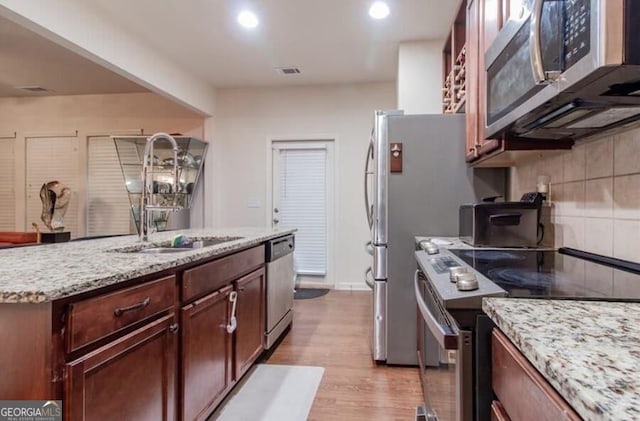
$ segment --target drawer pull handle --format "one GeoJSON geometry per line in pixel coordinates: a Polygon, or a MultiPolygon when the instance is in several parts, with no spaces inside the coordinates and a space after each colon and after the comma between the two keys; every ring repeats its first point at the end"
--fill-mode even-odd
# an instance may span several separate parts
{"type": "Polygon", "coordinates": [[[127,307],[117,308],[114,310],[114,314],[117,318],[121,316],[125,313],[130,311],[134,311],[143,309],[149,305],[151,301],[149,297],[148,297],[143,301],[141,302],[127,307]]]}
{"type": "Polygon", "coordinates": [[[173,334],[176,334],[179,330],[179,325],[176,323],[169,326],[169,332],[173,334]]]}
{"type": "Polygon", "coordinates": [[[229,299],[232,305],[231,316],[229,322],[226,326],[226,329],[227,333],[231,334],[232,333],[236,330],[237,326],[236,310],[237,298],[237,292],[233,290],[230,294],[229,299]]]}

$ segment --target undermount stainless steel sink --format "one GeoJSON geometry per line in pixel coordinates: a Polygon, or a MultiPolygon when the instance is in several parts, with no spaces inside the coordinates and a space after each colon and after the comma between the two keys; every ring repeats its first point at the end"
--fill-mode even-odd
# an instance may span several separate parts
{"type": "Polygon", "coordinates": [[[133,253],[150,254],[157,254],[176,253],[188,251],[194,248],[183,248],[163,247],[152,247],[148,248],[142,248],[144,249],[129,251],[133,253]]]}
{"type": "Polygon", "coordinates": [[[123,250],[111,250],[116,252],[150,254],[168,254],[185,252],[193,250],[212,246],[241,239],[244,237],[213,237],[211,238],[206,238],[195,240],[189,244],[173,247],[169,244],[165,245],[155,245],[148,247],[123,250]]]}

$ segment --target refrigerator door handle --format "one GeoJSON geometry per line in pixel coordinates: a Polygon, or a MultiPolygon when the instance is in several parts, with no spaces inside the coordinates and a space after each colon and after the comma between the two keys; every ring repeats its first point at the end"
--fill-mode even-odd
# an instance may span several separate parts
{"type": "Polygon", "coordinates": [[[369,162],[373,159],[374,147],[374,132],[372,129],[371,136],[369,146],[367,152],[365,164],[364,177],[364,193],[365,205],[367,217],[368,224],[370,229],[374,228],[373,227],[373,205],[370,201],[369,194],[369,175],[374,174],[374,172],[369,170],[369,162]]]}
{"type": "Polygon", "coordinates": [[[372,274],[372,268],[370,267],[365,271],[364,278],[365,282],[369,288],[373,290],[374,288],[374,281],[372,276],[368,276],[371,274],[372,274]]]}

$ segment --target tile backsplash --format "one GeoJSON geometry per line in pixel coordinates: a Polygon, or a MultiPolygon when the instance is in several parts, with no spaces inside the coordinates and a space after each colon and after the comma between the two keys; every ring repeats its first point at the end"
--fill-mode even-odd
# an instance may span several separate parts
{"type": "Polygon", "coordinates": [[[640,127],[624,132],[577,144],[571,151],[556,151],[530,155],[522,159],[511,170],[511,198],[517,198],[526,192],[535,190],[538,175],[551,176],[550,205],[545,208],[545,244],[557,247],[567,246],[640,263],[640,127]]]}

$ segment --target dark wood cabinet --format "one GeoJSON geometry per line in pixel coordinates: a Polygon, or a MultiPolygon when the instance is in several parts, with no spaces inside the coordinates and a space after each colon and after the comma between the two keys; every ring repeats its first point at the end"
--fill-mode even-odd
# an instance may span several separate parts
{"type": "Polygon", "coordinates": [[[227,329],[231,314],[231,307],[230,298],[232,291],[232,286],[227,286],[189,305],[182,308],[182,331],[181,335],[182,347],[181,367],[182,371],[181,392],[181,414],[183,420],[195,420],[206,419],[210,412],[220,401],[232,385],[232,344],[233,332],[229,333],[227,329]]]}
{"type": "Polygon", "coordinates": [[[466,161],[470,162],[475,160],[482,154],[490,152],[499,146],[495,141],[485,139],[484,132],[486,113],[486,87],[485,52],[497,35],[502,26],[502,0],[468,0],[467,5],[467,72],[468,76],[467,85],[466,120],[466,161]]]}
{"type": "Polygon", "coordinates": [[[200,262],[194,262],[99,289],[41,304],[9,304],[0,306],[0,333],[11,340],[0,354],[0,395],[12,399],[47,399],[64,400],[63,413],[65,421],[106,420],[166,421],[175,420],[205,420],[247,371],[263,351],[265,327],[265,245],[259,245],[200,262]],[[235,329],[231,323],[234,313],[232,300],[235,300],[235,329]]]}
{"type": "Polygon", "coordinates": [[[478,128],[480,127],[479,118],[479,84],[476,82],[480,76],[478,63],[480,59],[479,38],[480,6],[483,0],[468,0],[466,17],[467,19],[466,39],[467,51],[467,84],[466,97],[467,95],[465,116],[466,120],[466,138],[465,157],[467,162],[471,162],[477,158],[477,150],[479,146],[478,128]]]}
{"type": "Polygon", "coordinates": [[[502,332],[495,328],[492,333],[492,388],[499,401],[492,404],[492,415],[493,419],[532,420],[581,420],[579,416],[572,408],[517,349],[502,332]]]}
{"type": "Polygon", "coordinates": [[[264,349],[265,317],[265,273],[264,269],[259,269],[244,277],[236,281],[237,299],[237,324],[235,350],[235,379],[239,379],[250,367],[264,349]]]}
{"type": "MultiPolygon", "coordinates": [[[[195,279],[202,288],[206,285],[219,284],[221,276],[228,281],[226,286],[182,307],[181,314],[182,331],[181,344],[180,416],[182,420],[205,420],[263,351],[265,327],[265,290],[264,247],[260,246],[189,270],[185,273],[184,282],[192,283],[195,279]],[[235,327],[231,322],[234,315],[236,320],[235,327]],[[217,269],[223,268],[223,277],[217,269]]],[[[188,293],[187,297],[195,295],[188,293]]]]}
{"type": "Polygon", "coordinates": [[[112,342],[66,365],[64,402],[65,406],[65,419],[69,421],[92,420],[100,421],[109,419],[145,421],[172,420],[176,419],[176,402],[177,325],[174,315],[170,314],[112,342]]]}

